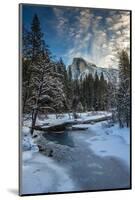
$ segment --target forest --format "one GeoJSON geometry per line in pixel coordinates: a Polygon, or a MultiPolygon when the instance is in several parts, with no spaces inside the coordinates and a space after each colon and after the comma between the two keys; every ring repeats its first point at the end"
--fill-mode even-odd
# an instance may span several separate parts
{"type": "Polygon", "coordinates": [[[73,113],[74,118],[78,118],[78,113],[92,111],[105,111],[112,112],[112,118],[114,123],[118,122],[120,127],[130,127],[130,72],[130,63],[129,56],[125,48],[118,51],[118,55],[117,57],[119,69],[119,83],[116,85],[109,81],[105,80],[103,72],[99,78],[96,72],[94,77],[90,74],[86,75],[85,78],[77,80],[72,79],[71,71],[68,68],[61,57],[57,60],[51,51],[50,47],[46,43],[40,22],[37,13],[33,17],[31,24],[31,29],[27,30],[25,26],[23,26],[22,41],[22,106],[23,120],[32,119],[31,130],[31,134],[33,134],[36,123],[37,117],[43,114],[47,118],[49,113],[55,114],[56,118],[62,113],[69,113],[73,113]]]}

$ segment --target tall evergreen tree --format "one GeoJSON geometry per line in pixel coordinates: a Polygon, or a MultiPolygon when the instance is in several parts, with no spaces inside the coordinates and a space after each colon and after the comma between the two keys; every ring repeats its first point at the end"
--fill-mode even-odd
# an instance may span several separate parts
{"type": "Polygon", "coordinates": [[[32,115],[32,121],[31,130],[31,134],[33,134],[34,128],[36,124],[37,117],[39,112],[43,114],[43,113],[47,114],[49,112],[53,112],[53,113],[57,112],[62,109],[63,109],[63,103],[65,99],[65,98],[62,81],[61,80],[61,76],[60,74],[53,71],[55,63],[53,62],[48,63],[44,57],[41,57],[32,67],[33,67],[34,75],[32,76],[31,83],[31,90],[32,92],[30,97],[27,101],[27,105],[29,109],[29,111],[32,115]]]}
{"type": "Polygon", "coordinates": [[[104,78],[103,72],[102,72],[100,77],[100,81],[99,86],[100,87],[99,92],[99,104],[100,110],[106,110],[107,108],[107,82],[104,78]]]}
{"type": "Polygon", "coordinates": [[[67,97],[68,107],[68,109],[71,113],[72,111],[72,105],[74,93],[73,82],[71,69],[72,68],[68,67],[67,72],[67,80],[68,84],[67,91],[67,95],[68,99],[67,97]]]}
{"type": "Polygon", "coordinates": [[[24,27],[23,26],[23,30],[22,47],[22,93],[23,109],[22,107],[23,112],[26,112],[27,111],[26,106],[26,102],[29,97],[30,93],[29,88],[31,77],[32,72],[31,65],[32,61],[31,52],[31,47],[30,32],[24,27]]]}
{"type": "Polygon", "coordinates": [[[23,108],[24,106],[23,113],[30,113],[32,117],[31,134],[33,134],[34,128],[36,124],[37,117],[39,113],[46,114],[49,112],[57,113],[60,110],[64,110],[65,103],[66,99],[65,92],[65,81],[66,73],[64,64],[61,58],[59,64],[52,60],[51,53],[48,47],[43,39],[43,35],[40,28],[40,23],[37,15],[34,15],[31,26],[31,31],[29,35],[28,40],[25,40],[24,51],[24,56],[27,48],[30,53],[30,57],[28,58],[23,57],[23,83],[25,83],[23,89],[23,108]],[[57,71],[58,68],[64,71],[57,71]],[[28,46],[27,44],[28,41],[28,46]]]}
{"type": "MultiPolygon", "coordinates": [[[[23,74],[22,78],[23,86],[22,84],[23,90],[23,95],[22,93],[23,99],[23,112],[27,112],[27,101],[30,97],[32,93],[31,88],[33,87],[31,87],[33,76],[35,76],[35,72],[33,66],[36,65],[41,58],[43,56],[46,61],[47,62],[49,63],[50,62],[50,58],[51,56],[48,47],[43,39],[43,33],[41,32],[40,23],[40,22],[37,15],[35,14],[33,18],[30,31],[27,31],[25,27],[23,30],[23,51],[22,68],[23,74]]],[[[39,67],[40,69],[40,66],[39,67]]]]}
{"type": "Polygon", "coordinates": [[[92,74],[89,74],[88,77],[87,86],[88,84],[88,89],[87,93],[88,97],[88,106],[87,106],[89,111],[93,110],[94,98],[94,80],[92,74]]]}
{"type": "Polygon", "coordinates": [[[60,74],[62,78],[61,80],[62,82],[65,96],[65,100],[64,104],[65,104],[63,112],[64,111],[69,111],[70,109],[69,102],[68,104],[69,90],[70,90],[69,85],[68,76],[67,72],[66,67],[61,57],[60,60],[57,62],[56,67],[56,72],[60,74]]]}
{"type": "Polygon", "coordinates": [[[117,104],[117,89],[116,85],[115,85],[111,82],[109,81],[107,85],[107,110],[111,110],[109,111],[114,110],[116,110],[117,104]]]}
{"type": "Polygon", "coordinates": [[[23,31],[22,38],[22,51],[23,59],[26,60],[30,60],[31,58],[31,32],[27,30],[25,26],[23,26],[23,30],[21,31],[23,31]]]}
{"type": "Polygon", "coordinates": [[[125,50],[121,50],[123,51],[119,52],[119,81],[118,98],[117,104],[118,118],[120,126],[121,127],[125,126],[126,125],[127,127],[130,126],[130,63],[129,59],[128,54],[125,50]]]}
{"type": "Polygon", "coordinates": [[[99,103],[100,95],[99,97],[100,91],[100,86],[99,88],[100,83],[99,82],[99,78],[97,74],[97,71],[95,74],[94,87],[94,107],[95,111],[99,110],[99,103]]]}
{"type": "Polygon", "coordinates": [[[42,50],[43,52],[44,47],[43,38],[43,33],[41,31],[39,18],[38,18],[37,14],[35,14],[32,21],[31,28],[31,39],[32,55],[32,60],[34,61],[38,61],[36,60],[40,57],[42,50]]]}
{"type": "Polygon", "coordinates": [[[41,55],[43,52],[43,44],[42,40],[43,34],[41,33],[40,24],[39,20],[37,15],[35,14],[33,18],[31,26],[31,30],[29,32],[24,26],[23,29],[23,50],[22,69],[23,74],[22,78],[23,96],[23,112],[27,112],[27,108],[26,103],[28,99],[29,99],[31,94],[30,88],[31,81],[33,74],[33,69],[32,67],[37,60],[41,55]]]}

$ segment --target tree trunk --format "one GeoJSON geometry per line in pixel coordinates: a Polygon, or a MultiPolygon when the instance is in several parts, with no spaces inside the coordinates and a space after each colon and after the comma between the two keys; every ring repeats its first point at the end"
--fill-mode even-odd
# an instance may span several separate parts
{"type": "Polygon", "coordinates": [[[30,71],[28,82],[28,85],[26,87],[26,91],[24,96],[23,105],[23,110],[22,108],[23,112],[24,113],[25,113],[25,109],[27,100],[29,96],[29,88],[31,77],[32,72],[30,71]]]}
{"type": "Polygon", "coordinates": [[[33,109],[32,118],[32,122],[31,131],[31,135],[33,135],[34,129],[35,126],[38,113],[38,109],[34,110],[33,109]]]}

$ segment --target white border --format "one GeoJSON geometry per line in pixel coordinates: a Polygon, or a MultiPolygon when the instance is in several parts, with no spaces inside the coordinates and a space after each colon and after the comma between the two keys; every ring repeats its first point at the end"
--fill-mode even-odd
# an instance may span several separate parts
{"type": "MultiPolygon", "coordinates": [[[[0,195],[1,199],[7,199],[14,200],[22,198],[16,195],[18,187],[18,3],[36,3],[58,5],[81,6],[92,7],[124,9],[129,9],[133,10],[132,16],[133,20],[133,33],[132,37],[133,45],[133,51],[135,47],[134,45],[135,37],[134,33],[135,27],[134,23],[135,15],[135,8],[133,0],[101,0],[89,0],[91,1],[85,0],[31,0],[27,1],[11,0],[13,1],[6,0],[1,1],[0,10],[0,56],[1,54],[0,63],[0,103],[0,120],[1,124],[0,129],[0,157],[1,161],[0,168],[0,195]]],[[[42,199],[46,198],[51,200],[52,199],[58,200],[67,199],[98,199],[103,200],[110,199],[120,199],[125,200],[130,199],[130,200],[134,199],[135,193],[135,174],[134,170],[135,166],[135,159],[133,159],[133,190],[124,191],[100,192],[85,193],[71,194],[66,194],[43,196],[39,196],[25,197],[23,198],[36,199],[42,199]]],[[[135,111],[135,81],[134,54],[132,59],[133,85],[133,125],[132,132],[133,150],[133,156],[134,158],[135,144],[134,146],[135,140],[134,132],[135,128],[134,121],[135,114],[134,109],[135,111]]]]}

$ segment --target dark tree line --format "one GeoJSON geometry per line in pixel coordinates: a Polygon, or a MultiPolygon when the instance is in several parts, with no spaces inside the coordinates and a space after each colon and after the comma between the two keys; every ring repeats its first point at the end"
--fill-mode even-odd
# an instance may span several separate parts
{"type": "Polygon", "coordinates": [[[110,104],[110,97],[109,93],[111,92],[112,100],[115,99],[115,94],[113,97],[112,95],[115,91],[115,88],[113,88],[112,83],[106,81],[102,72],[99,78],[96,72],[94,77],[93,78],[92,74],[86,75],[86,77],[81,80],[72,80],[73,95],[74,107],[76,106],[77,111],[81,112],[84,111],[97,111],[102,110],[100,111],[108,110],[114,107],[114,105],[112,104],[110,104]],[[80,105],[80,109],[78,108],[78,104],[80,105]]]}

